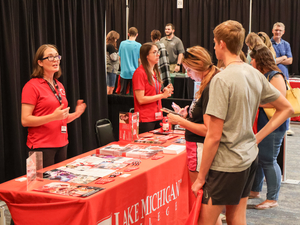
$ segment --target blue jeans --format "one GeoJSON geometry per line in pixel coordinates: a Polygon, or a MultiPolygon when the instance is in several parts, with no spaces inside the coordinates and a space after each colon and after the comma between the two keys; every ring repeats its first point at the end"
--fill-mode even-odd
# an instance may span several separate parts
{"type": "Polygon", "coordinates": [[[281,170],[277,162],[277,157],[280,151],[280,147],[282,143],[283,138],[285,134],[285,131],[274,131],[265,138],[263,140],[258,146],[259,150],[258,157],[258,166],[256,172],[256,174],[252,188],[252,191],[257,192],[262,191],[263,181],[266,176],[267,188],[267,200],[278,200],[278,197],[281,184],[281,170]]]}

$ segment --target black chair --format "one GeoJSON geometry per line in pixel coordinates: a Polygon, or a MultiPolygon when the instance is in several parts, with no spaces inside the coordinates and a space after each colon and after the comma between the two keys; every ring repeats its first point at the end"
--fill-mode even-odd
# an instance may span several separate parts
{"type": "Polygon", "coordinates": [[[105,118],[106,119],[101,119],[96,122],[95,126],[95,130],[98,146],[99,147],[101,147],[110,143],[116,141],[114,136],[112,124],[111,124],[110,120],[105,118]]]}

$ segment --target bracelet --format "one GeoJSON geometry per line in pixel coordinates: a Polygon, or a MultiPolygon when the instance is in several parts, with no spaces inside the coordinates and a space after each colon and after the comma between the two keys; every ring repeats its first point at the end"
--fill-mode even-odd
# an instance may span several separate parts
{"type": "Polygon", "coordinates": [[[178,64],[177,62],[177,66],[180,66],[179,62],[178,64]]]}

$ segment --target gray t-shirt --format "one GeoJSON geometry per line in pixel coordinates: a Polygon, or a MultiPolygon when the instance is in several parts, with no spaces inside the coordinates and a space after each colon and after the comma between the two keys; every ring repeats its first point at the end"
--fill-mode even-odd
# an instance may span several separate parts
{"type": "Polygon", "coordinates": [[[240,172],[245,170],[250,166],[257,156],[258,152],[258,148],[256,143],[256,139],[252,129],[256,114],[259,104],[265,104],[274,101],[280,96],[280,92],[272,85],[268,81],[259,71],[246,63],[238,65],[234,64],[228,65],[225,69],[216,75],[212,80],[210,85],[209,96],[210,96],[206,111],[206,114],[211,115],[224,120],[223,132],[218,150],[213,161],[210,169],[225,172],[240,172]]]}
{"type": "Polygon", "coordinates": [[[167,37],[165,37],[161,38],[160,42],[162,42],[165,46],[169,55],[169,60],[170,64],[177,64],[177,59],[179,54],[185,52],[184,47],[182,42],[178,37],[174,36],[171,40],[167,39],[167,37]]]}

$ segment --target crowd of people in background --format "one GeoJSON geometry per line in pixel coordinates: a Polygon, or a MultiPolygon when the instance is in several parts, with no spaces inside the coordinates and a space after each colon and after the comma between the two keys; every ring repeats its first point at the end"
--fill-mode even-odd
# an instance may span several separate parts
{"type": "MultiPolygon", "coordinates": [[[[139,113],[139,129],[141,133],[159,128],[163,117],[161,99],[170,97],[175,92],[170,78],[170,73],[180,72],[183,66],[190,78],[201,83],[190,106],[181,107],[175,103],[172,104],[174,111],[180,115],[169,114],[168,119],[170,123],[179,125],[185,129],[188,168],[193,191],[196,196],[199,189],[203,189],[202,207],[199,218],[199,223],[209,225],[221,224],[220,214],[225,211],[228,224],[246,224],[246,210],[248,198],[259,198],[265,177],[267,184],[267,199],[254,207],[258,209],[266,209],[277,207],[281,181],[281,172],[277,159],[282,141],[286,131],[291,135],[288,118],[293,112],[293,108],[286,99],[286,84],[289,78],[288,67],[293,61],[290,44],[281,38],[286,30],[284,24],[279,22],[275,23],[272,30],[273,36],[271,40],[265,32],[249,33],[245,40],[245,30],[240,23],[230,20],[222,23],[214,29],[215,54],[218,60],[218,66],[214,65],[207,50],[199,46],[191,47],[185,50],[182,41],[174,35],[175,31],[174,25],[169,23],[165,26],[165,38],[157,29],[151,32],[151,42],[141,44],[136,41],[138,34],[137,28],[131,27],[128,31],[128,40],[122,41],[118,49],[117,41],[121,36],[115,31],[110,31],[106,36],[107,49],[106,53],[107,67],[107,94],[114,94],[115,82],[119,83],[117,92],[121,94],[134,94],[134,111],[139,113]],[[274,117],[268,118],[264,108],[276,108],[274,117]],[[244,40],[249,49],[247,56],[242,52],[244,40]],[[117,82],[117,74],[121,65],[121,72],[117,82]],[[253,131],[253,123],[257,128],[257,133],[253,131]]],[[[61,76],[60,63],[61,58],[55,45],[43,45],[37,50],[33,63],[33,72],[30,79],[25,85],[22,92],[22,109],[21,113],[22,125],[29,128],[27,142],[28,152],[42,152],[44,168],[67,158],[68,136],[67,124],[80,117],[87,107],[83,100],[78,100],[75,112],[70,113],[64,87],[57,79],[61,76]]]]}
{"type": "MultiPolygon", "coordinates": [[[[170,77],[170,73],[180,72],[183,67],[190,79],[201,82],[200,88],[196,93],[191,105],[182,108],[175,103],[172,104],[174,111],[182,115],[168,114],[169,123],[177,124],[186,129],[185,135],[188,167],[193,190],[196,195],[200,188],[204,190],[203,204],[199,218],[200,224],[221,224],[220,213],[226,211],[227,223],[246,224],[246,207],[248,198],[259,198],[264,178],[267,182],[267,199],[254,207],[258,209],[266,209],[278,206],[278,198],[281,180],[281,172],[277,160],[284,134],[288,129],[288,135],[293,135],[287,119],[291,114],[293,109],[285,97],[286,87],[289,77],[287,66],[293,62],[290,44],[282,39],[285,29],[284,24],[279,22],[275,23],[272,30],[273,36],[271,40],[265,32],[249,33],[245,39],[245,31],[241,24],[235,21],[226,21],[216,27],[214,31],[215,53],[218,60],[218,66],[213,65],[210,55],[203,47],[197,46],[191,47],[185,50],[182,42],[175,34],[175,26],[169,22],[165,27],[165,37],[161,37],[160,30],[152,30],[151,35],[152,43],[139,44],[136,40],[139,31],[134,27],[130,28],[128,33],[129,39],[121,42],[119,50],[119,59],[121,66],[119,85],[119,93],[124,94],[129,93],[134,95],[134,111],[140,113],[140,131],[145,132],[158,128],[162,118],[161,106],[161,99],[170,97],[174,90],[170,77]],[[263,108],[276,107],[276,115],[268,119],[263,108]],[[246,56],[242,50],[245,40],[248,50],[246,56]]],[[[117,49],[115,44],[119,37],[115,34],[113,42],[107,41],[107,87],[111,86],[111,73],[117,70],[111,70],[117,49]]],[[[111,31],[107,37],[112,36],[111,31]]],[[[112,94],[111,89],[107,94],[112,94]]]]}
{"type": "MultiPolygon", "coordinates": [[[[289,129],[289,118],[294,110],[285,97],[289,78],[288,65],[292,64],[293,60],[290,44],[281,38],[285,32],[285,26],[280,21],[274,24],[271,39],[265,32],[249,33],[245,40],[245,30],[239,22],[230,20],[222,23],[214,29],[214,47],[218,65],[214,65],[208,50],[196,45],[185,50],[181,39],[175,36],[175,26],[169,22],[165,27],[165,38],[158,29],[151,32],[151,41],[143,44],[137,43],[138,29],[132,26],[128,31],[128,40],[122,41],[118,49],[117,42],[121,35],[115,31],[110,31],[106,38],[106,66],[107,93],[134,94],[134,111],[139,113],[139,129],[141,133],[159,128],[163,117],[161,99],[170,97],[174,91],[169,74],[185,70],[190,78],[201,83],[190,106],[181,107],[174,102],[172,106],[177,115],[168,114],[169,122],[185,128],[187,161],[192,190],[196,196],[199,190],[203,188],[202,206],[198,220],[199,224],[213,225],[221,224],[221,213],[226,213],[227,224],[246,224],[246,211],[248,198],[259,198],[265,178],[267,186],[266,200],[255,206],[256,209],[264,210],[279,206],[278,200],[281,183],[281,172],[277,159],[285,133],[292,136],[294,132],[289,129]],[[265,112],[265,108],[276,108],[275,114],[270,119],[265,112]],[[246,57],[242,50],[245,41],[249,49],[246,57]],[[118,83],[118,89],[114,91],[116,82],[118,83]],[[117,74],[120,69],[120,75],[117,80],[117,74]]],[[[33,70],[30,80],[23,86],[21,104],[21,124],[28,128],[27,145],[28,154],[40,151],[43,155],[43,168],[67,159],[68,137],[67,124],[80,117],[87,107],[83,100],[78,100],[74,112],[71,114],[63,84],[57,80],[61,75],[60,63],[61,57],[55,45],[43,44],[37,51],[33,60],[33,70]]]]}

